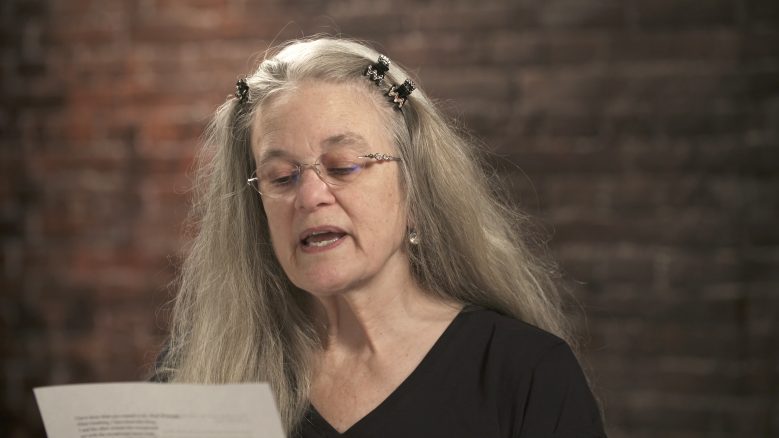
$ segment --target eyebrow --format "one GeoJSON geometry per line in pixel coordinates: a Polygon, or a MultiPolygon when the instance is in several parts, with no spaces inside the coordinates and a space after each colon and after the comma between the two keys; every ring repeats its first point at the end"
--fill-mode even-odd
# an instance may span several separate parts
{"type": "MultiPolygon", "coordinates": [[[[330,136],[320,142],[323,150],[326,150],[341,146],[351,146],[355,145],[364,146],[368,144],[366,139],[361,135],[351,131],[347,131],[345,132],[330,136]]],[[[278,157],[287,158],[291,156],[285,149],[271,148],[265,151],[261,156],[259,162],[261,163],[278,157]]]]}
{"type": "Polygon", "coordinates": [[[335,146],[356,145],[354,144],[366,145],[367,143],[364,137],[356,133],[349,131],[331,136],[321,142],[323,148],[331,148],[335,146]]]}

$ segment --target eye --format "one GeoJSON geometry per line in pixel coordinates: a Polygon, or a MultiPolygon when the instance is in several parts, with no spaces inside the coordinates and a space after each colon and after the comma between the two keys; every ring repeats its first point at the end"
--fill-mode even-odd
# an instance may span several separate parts
{"type": "Polygon", "coordinates": [[[294,185],[297,181],[300,173],[298,167],[291,163],[283,162],[273,162],[262,166],[259,173],[259,176],[261,184],[271,187],[285,187],[294,185]]]}
{"type": "Polygon", "coordinates": [[[354,162],[344,162],[338,164],[327,167],[327,173],[332,176],[347,176],[358,173],[361,168],[360,165],[354,162]]]}
{"type": "Polygon", "coordinates": [[[289,174],[291,175],[282,176],[272,179],[268,181],[269,184],[274,186],[281,187],[291,185],[295,183],[297,179],[297,175],[293,174],[289,174]]]}
{"type": "Polygon", "coordinates": [[[362,168],[362,166],[352,158],[340,157],[326,157],[322,164],[328,176],[335,179],[342,180],[349,180],[358,174],[362,168]]]}

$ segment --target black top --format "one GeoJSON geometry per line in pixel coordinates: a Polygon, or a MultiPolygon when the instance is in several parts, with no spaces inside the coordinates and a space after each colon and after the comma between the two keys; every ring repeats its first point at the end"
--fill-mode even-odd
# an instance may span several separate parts
{"type": "Polygon", "coordinates": [[[377,407],[340,435],[311,405],[303,422],[300,437],[307,438],[448,437],[503,437],[520,438],[569,437],[605,437],[599,410],[576,358],[563,340],[538,328],[489,310],[468,308],[458,315],[444,332],[414,371],[377,407]]]}

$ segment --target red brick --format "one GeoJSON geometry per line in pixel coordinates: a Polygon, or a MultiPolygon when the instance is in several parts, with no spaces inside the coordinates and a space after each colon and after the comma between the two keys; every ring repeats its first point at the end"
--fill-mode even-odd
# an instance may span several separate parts
{"type": "Polygon", "coordinates": [[[499,187],[506,187],[506,197],[538,217],[537,240],[548,239],[576,302],[567,307],[590,337],[583,351],[604,404],[610,437],[771,436],[779,427],[776,403],[771,400],[779,374],[776,364],[779,239],[776,163],[779,158],[776,1],[682,0],[511,2],[505,0],[405,2],[250,2],[219,0],[112,2],[39,0],[4,3],[0,45],[3,62],[0,119],[0,195],[1,331],[15,334],[0,344],[0,434],[20,438],[44,435],[30,388],[46,384],[140,379],[164,340],[170,287],[191,229],[182,226],[190,200],[191,168],[208,116],[232,92],[236,78],[248,74],[271,42],[326,31],[373,41],[398,64],[404,64],[430,97],[487,144],[499,187]]]}

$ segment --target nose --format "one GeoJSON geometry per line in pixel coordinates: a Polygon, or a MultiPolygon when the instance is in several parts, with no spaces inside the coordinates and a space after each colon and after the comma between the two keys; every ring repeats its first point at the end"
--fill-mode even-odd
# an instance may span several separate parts
{"type": "Polygon", "coordinates": [[[314,164],[301,164],[299,165],[301,174],[301,179],[305,170],[310,169],[315,172],[315,173],[319,179],[326,183],[326,178],[322,175],[321,170],[321,164],[317,163],[312,163],[314,164]]]}
{"type": "Polygon", "coordinates": [[[319,168],[312,164],[301,168],[300,180],[299,181],[295,198],[295,206],[300,209],[311,210],[334,202],[334,197],[329,185],[322,179],[319,168]]]}

